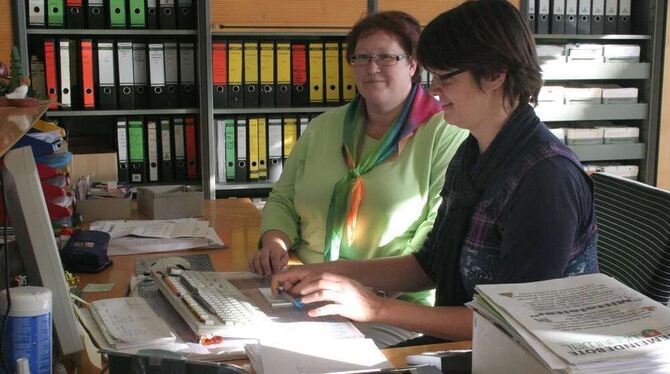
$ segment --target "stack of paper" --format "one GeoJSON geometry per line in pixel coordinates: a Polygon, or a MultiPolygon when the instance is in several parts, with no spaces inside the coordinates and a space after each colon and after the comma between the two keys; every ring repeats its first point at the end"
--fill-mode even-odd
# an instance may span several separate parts
{"type": "Polygon", "coordinates": [[[247,354],[256,373],[261,374],[289,374],[322,373],[351,370],[391,368],[391,364],[387,360],[371,339],[358,338],[344,339],[322,339],[271,339],[263,340],[258,344],[251,344],[246,346],[247,354]]]}
{"type": "Polygon", "coordinates": [[[670,309],[631,289],[614,279],[602,274],[593,274],[546,281],[517,284],[477,285],[474,301],[468,305],[490,321],[501,327],[551,371],[573,373],[631,372],[639,373],[666,372],[670,370],[670,309]]]}

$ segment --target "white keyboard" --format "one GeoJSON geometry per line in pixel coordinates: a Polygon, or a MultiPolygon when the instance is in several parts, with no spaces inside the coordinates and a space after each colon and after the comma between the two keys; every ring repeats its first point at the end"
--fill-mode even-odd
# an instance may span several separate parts
{"type": "Polygon", "coordinates": [[[193,331],[199,335],[212,334],[227,337],[256,338],[270,320],[261,310],[254,306],[246,296],[226,279],[222,273],[193,271],[182,271],[180,275],[164,275],[154,272],[152,276],[162,293],[193,331]]]}

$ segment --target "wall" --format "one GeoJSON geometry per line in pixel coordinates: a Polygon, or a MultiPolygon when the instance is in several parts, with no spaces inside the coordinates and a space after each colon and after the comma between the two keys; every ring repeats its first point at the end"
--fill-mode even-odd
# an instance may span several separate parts
{"type": "Polygon", "coordinates": [[[8,67],[10,63],[10,55],[13,44],[13,34],[12,21],[11,0],[0,0],[0,61],[3,61],[8,67]]]}
{"type": "Polygon", "coordinates": [[[662,98],[661,105],[660,128],[660,134],[658,151],[657,186],[666,189],[670,189],[670,74],[665,74],[665,72],[670,72],[670,24],[667,20],[670,20],[670,7],[668,7],[666,17],[666,34],[664,48],[664,56],[662,98]]]}

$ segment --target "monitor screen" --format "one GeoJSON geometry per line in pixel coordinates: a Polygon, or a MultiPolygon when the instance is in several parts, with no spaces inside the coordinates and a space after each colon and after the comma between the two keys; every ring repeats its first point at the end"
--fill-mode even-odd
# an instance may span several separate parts
{"type": "Polygon", "coordinates": [[[36,167],[31,147],[25,147],[8,151],[3,158],[1,171],[8,212],[15,234],[21,258],[30,285],[47,287],[52,291],[53,299],[52,317],[60,352],[64,355],[82,351],[83,347],[76,323],[74,311],[69,295],[64,273],[36,167]]]}

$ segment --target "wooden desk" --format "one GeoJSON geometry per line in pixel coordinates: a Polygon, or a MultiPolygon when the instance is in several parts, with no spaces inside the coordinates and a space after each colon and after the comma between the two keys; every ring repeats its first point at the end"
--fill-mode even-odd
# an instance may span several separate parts
{"type": "MultiPolygon", "coordinates": [[[[86,294],[86,300],[91,301],[100,299],[125,296],[129,286],[129,279],[135,272],[135,263],[137,258],[146,257],[181,255],[205,253],[209,255],[216,271],[248,271],[247,260],[257,249],[261,216],[259,212],[249,199],[221,199],[217,200],[205,200],[204,218],[209,220],[211,225],[217,232],[226,245],[226,249],[212,250],[191,250],[131,256],[114,256],[112,266],[98,274],[79,274],[80,284],[82,288],[88,283],[115,283],[112,292],[99,292],[86,294]]],[[[404,366],[406,355],[430,351],[471,348],[471,341],[460,342],[391,349],[384,350],[384,354],[395,367],[404,366]]],[[[91,365],[84,362],[82,373],[95,373],[99,372],[91,365]]]]}

